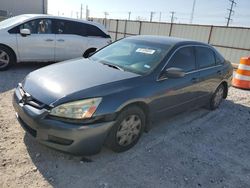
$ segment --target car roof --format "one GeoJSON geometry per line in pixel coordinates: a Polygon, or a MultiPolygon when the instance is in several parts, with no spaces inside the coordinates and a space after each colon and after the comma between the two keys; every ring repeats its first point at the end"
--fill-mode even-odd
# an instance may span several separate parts
{"type": "Polygon", "coordinates": [[[127,37],[130,39],[140,40],[143,41],[152,42],[165,45],[164,44],[173,46],[178,45],[196,45],[202,45],[209,46],[208,44],[201,42],[188,39],[172,37],[167,36],[163,36],[145,35],[135,35],[137,36],[127,37]]]}

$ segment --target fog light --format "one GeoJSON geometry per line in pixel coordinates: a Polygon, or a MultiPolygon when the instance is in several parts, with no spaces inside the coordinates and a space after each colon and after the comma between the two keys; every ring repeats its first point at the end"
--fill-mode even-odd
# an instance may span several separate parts
{"type": "Polygon", "coordinates": [[[73,140],[66,139],[58,137],[52,135],[48,135],[48,141],[51,142],[62,145],[71,145],[73,142],[73,140]]]}

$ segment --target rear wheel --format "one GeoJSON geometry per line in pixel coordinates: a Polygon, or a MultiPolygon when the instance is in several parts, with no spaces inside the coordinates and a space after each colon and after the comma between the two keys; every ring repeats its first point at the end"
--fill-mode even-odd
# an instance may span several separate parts
{"type": "Polygon", "coordinates": [[[15,59],[15,57],[12,51],[9,49],[3,46],[0,46],[0,71],[2,71],[7,70],[13,63],[14,65],[15,59]]]}
{"type": "Polygon", "coordinates": [[[219,107],[219,106],[223,99],[225,91],[225,87],[221,84],[221,86],[220,84],[214,93],[210,101],[210,109],[213,110],[214,110],[219,107]]]}
{"type": "Polygon", "coordinates": [[[93,53],[98,49],[94,48],[89,48],[91,49],[86,50],[83,55],[84,58],[86,58],[90,57],[92,53],[93,53]]]}
{"type": "Polygon", "coordinates": [[[118,116],[117,120],[111,131],[108,136],[107,141],[107,146],[112,150],[116,152],[122,152],[127,150],[134,146],[138,141],[145,127],[145,115],[141,109],[139,107],[135,106],[131,106],[122,111],[118,116]]]}

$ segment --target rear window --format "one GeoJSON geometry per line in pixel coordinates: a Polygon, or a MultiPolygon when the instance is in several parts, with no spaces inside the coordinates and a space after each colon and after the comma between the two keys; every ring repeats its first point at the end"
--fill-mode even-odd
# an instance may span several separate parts
{"type": "Polygon", "coordinates": [[[93,25],[88,24],[87,29],[87,36],[97,36],[105,38],[109,38],[109,36],[102,31],[102,30],[97,27],[93,25]]]}
{"type": "Polygon", "coordinates": [[[215,54],[216,64],[223,64],[225,61],[226,60],[222,57],[223,56],[218,53],[220,52],[215,51],[215,54]]]}
{"type": "Polygon", "coordinates": [[[214,51],[207,47],[195,47],[196,51],[196,59],[199,66],[199,68],[204,68],[214,66],[216,64],[215,60],[214,51]]]}

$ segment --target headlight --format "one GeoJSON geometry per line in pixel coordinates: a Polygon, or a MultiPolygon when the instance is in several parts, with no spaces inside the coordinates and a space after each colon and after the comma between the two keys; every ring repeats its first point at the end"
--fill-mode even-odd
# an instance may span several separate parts
{"type": "Polygon", "coordinates": [[[102,99],[103,98],[94,98],[92,99],[88,99],[71,102],[60,105],[56,107],[51,110],[50,115],[60,117],[74,119],[82,119],[91,118],[92,116],[95,112],[102,99]]]}

